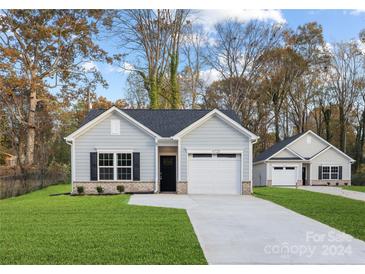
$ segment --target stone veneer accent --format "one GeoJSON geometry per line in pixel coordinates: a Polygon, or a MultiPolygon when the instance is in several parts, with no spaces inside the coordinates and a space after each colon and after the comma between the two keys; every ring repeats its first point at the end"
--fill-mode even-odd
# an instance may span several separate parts
{"type": "Polygon", "coordinates": [[[267,186],[272,186],[272,180],[267,180],[267,186]]]}
{"type": "Polygon", "coordinates": [[[330,184],[330,186],[336,186],[336,184],[337,182],[339,186],[341,186],[345,185],[346,182],[348,184],[346,185],[351,185],[351,180],[311,180],[311,185],[318,186],[325,186],[329,185],[326,183],[329,182],[330,184]]]}
{"type": "Polygon", "coordinates": [[[296,185],[298,186],[302,186],[303,185],[303,181],[301,180],[297,180],[296,185]]]}
{"type": "Polygon", "coordinates": [[[77,187],[79,186],[83,186],[84,188],[84,193],[87,194],[98,194],[96,188],[96,187],[100,186],[103,187],[104,193],[109,194],[119,193],[117,189],[118,184],[119,185],[123,185],[125,188],[125,192],[153,192],[154,190],[154,186],[155,186],[154,182],[145,181],[125,182],[111,182],[96,181],[92,182],[74,182],[73,185],[73,189],[72,194],[78,194],[77,191],[77,187]]]}
{"type": "Polygon", "coordinates": [[[245,195],[249,195],[253,194],[251,192],[251,182],[249,181],[243,181],[242,184],[242,194],[245,195]]]}
{"type": "Polygon", "coordinates": [[[179,181],[181,182],[177,182],[176,187],[176,193],[179,194],[187,194],[187,182],[185,181],[179,181]]]}

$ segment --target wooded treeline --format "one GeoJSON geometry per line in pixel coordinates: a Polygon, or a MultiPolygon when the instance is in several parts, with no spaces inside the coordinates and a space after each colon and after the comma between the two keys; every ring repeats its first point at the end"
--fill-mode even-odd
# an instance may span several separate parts
{"type": "Polygon", "coordinates": [[[90,104],[95,108],[117,105],[122,108],[185,108],[231,108],[238,113],[244,126],[261,137],[260,141],[255,147],[255,152],[260,152],[274,143],[292,135],[311,129],[356,159],[355,169],[359,169],[362,161],[365,136],[365,38],[365,32],[352,40],[329,44],[323,37],[322,27],[317,22],[310,22],[292,30],[286,25],[263,21],[242,22],[235,19],[227,19],[215,25],[212,30],[198,23],[199,11],[184,10],[3,10],[0,19],[0,147],[16,154],[19,168],[25,173],[30,167],[46,168],[51,164],[69,164],[69,148],[62,139],[77,128],[87,112],[90,104]],[[118,102],[110,102],[104,97],[97,97],[95,91],[98,85],[109,86],[94,64],[107,63],[128,73],[127,87],[118,102]],[[115,49],[112,54],[103,48],[106,40],[114,41],[115,49]]]}

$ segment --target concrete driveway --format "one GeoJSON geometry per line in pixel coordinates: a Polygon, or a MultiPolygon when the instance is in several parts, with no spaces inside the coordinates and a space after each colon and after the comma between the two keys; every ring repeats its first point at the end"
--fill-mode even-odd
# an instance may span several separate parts
{"type": "Polygon", "coordinates": [[[205,255],[209,264],[365,264],[365,243],[339,231],[306,217],[270,202],[250,196],[219,196],[162,194],[158,195],[132,195],[129,204],[165,207],[180,208],[186,209],[205,255]]]}
{"type": "Polygon", "coordinates": [[[363,201],[365,201],[365,194],[364,192],[352,191],[343,189],[339,187],[325,186],[301,186],[298,188],[305,190],[310,191],[323,193],[332,195],[341,196],[347,198],[363,201]]]}

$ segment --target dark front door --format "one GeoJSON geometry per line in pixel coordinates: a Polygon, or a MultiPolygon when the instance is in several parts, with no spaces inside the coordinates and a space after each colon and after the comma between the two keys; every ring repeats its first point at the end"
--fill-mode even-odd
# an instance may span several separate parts
{"type": "Polygon", "coordinates": [[[302,167],[302,184],[305,185],[306,185],[306,167],[302,167]]]}
{"type": "Polygon", "coordinates": [[[175,192],[176,190],[176,156],[160,156],[160,191],[163,192],[175,192]]]}

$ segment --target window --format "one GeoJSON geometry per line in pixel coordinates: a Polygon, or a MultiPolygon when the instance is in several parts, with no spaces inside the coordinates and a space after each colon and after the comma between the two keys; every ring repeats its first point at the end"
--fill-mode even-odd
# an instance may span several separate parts
{"type": "Polygon", "coordinates": [[[120,120],[116,119],[112,119],[111,122],[111,135],[120,135],[120,120]]]}
{"type": "Polygon", "coordinates": [[[117,153],[117,179],[120,180],[131,180],[132,176],[132,157],[131,153],[117,153]]]}
{"type": "Polygon", "coordinates": [[[193,158],[212,158],[212,154],[193,154],[193,158]]]}
{"type": "Polygon", "coordinates": [[[283,167],[274,167],[274,170],[283,170],[283,167]]]}
{"type": "Polygon", "coordinates": [[[286,170],[295,170],[295,167],[286,167],[286,170]]]}
{"type": "Polygon", "coordinates": [[[217,154],[217,157],[220,158],[236,158],[236,154],[217,154]]]}
{"type": "Polygon", "coordinates": [[[114,163],[113,159],[114,155],[113,153],[99,153],[99,179],[102,180],[113,180],[114,178],[114,163]]]}
{"type": "Polygon", "coordinates": [[[339,167],[337,166],[332,166],[331,169],[331,179],[338,179],[339,177],[339,167]]]}
{"type": "Polygon", "coordinates": [[[322,178],[325,179],[330,179],[330,167],[328,166],[323,166],[322,169],[322,178]]]}
{"type": "Polygon", "coordinates": [[[98,153],[99,180],[132,180],[132,153],[98,153]]]}

